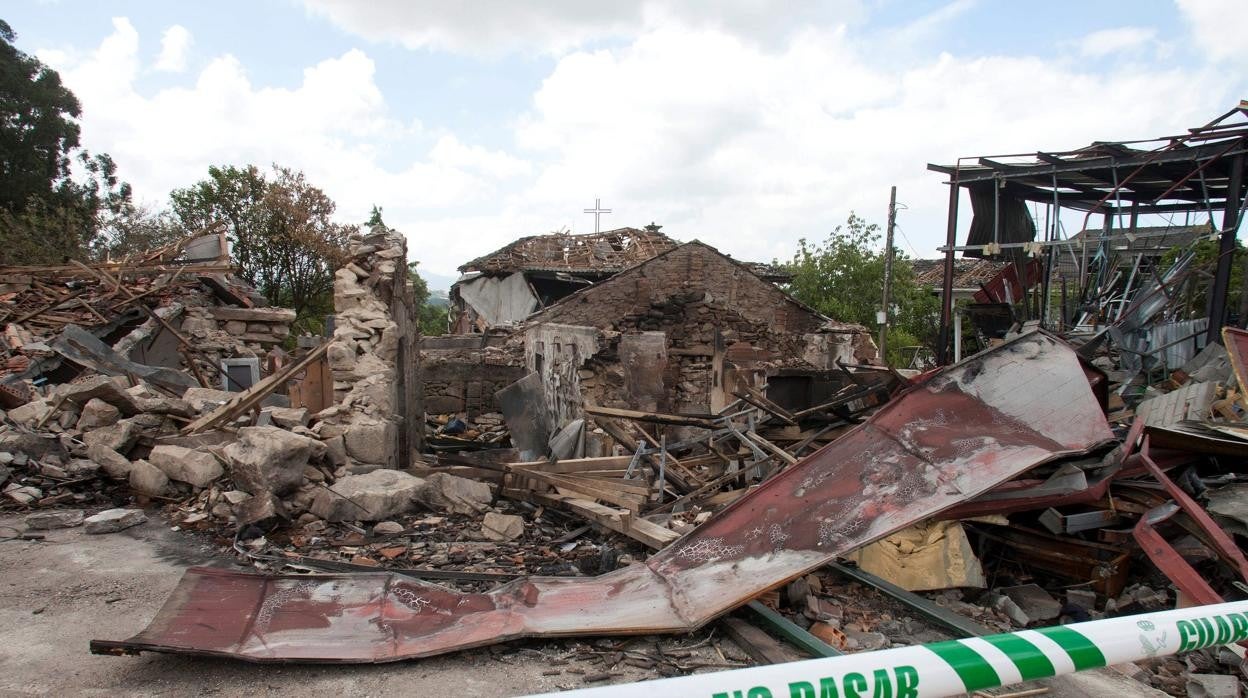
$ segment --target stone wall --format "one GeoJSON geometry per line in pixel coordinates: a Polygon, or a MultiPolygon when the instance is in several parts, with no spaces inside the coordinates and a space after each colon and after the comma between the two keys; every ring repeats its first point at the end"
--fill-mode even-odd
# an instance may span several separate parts
{"type": "Polygon", "coordinates": [[[531,318],[524,335],[529,366],[539,365],[533,354],[542,354],[545,361],[558,354],[548,342],[543,348],[534,343],[542,328],[574,325],[597,329],[601,342],[595,354],[580,353],[577,382],[587,399],[605,405],[651,410],[701,412],[716,411],[728,403],[739,382],[759,386],[771,375],[790,370],[823,371],[836,366],[836,360],[861,364],[876,358],[876,348],[865,328],[828,320],[708,246],[691,242],[552,306],[531,318]],[[666,338],[662,352],[656,344],[656,332],[666,338]]]}
{"type": "Polygon", "coordinates": [[[423,410],[419,376],[418,326],[406,269],[406,241],[400,233],[386,232],[354,240],[350,251],[351,261],[336,272],[334,285],[335,329],[327,355],[333,378],[335,405],[316,415],[322,421],[314,428],[333,454],[354,472],[365,472],[379,468],[405,468],[423,445],[423,410]]]}
{"type": "Polygon", "coordinates": [[[503,346],[505,336],[500,334],[473,334],[423,337],[421,341],[421,379],[425,398],[424,403],[426,411],[431,414],[464,413],[471,418],[501,410],[495,397],[496,392],[524,376],[523,358],[518,350],[508,352],[503,346]]]}

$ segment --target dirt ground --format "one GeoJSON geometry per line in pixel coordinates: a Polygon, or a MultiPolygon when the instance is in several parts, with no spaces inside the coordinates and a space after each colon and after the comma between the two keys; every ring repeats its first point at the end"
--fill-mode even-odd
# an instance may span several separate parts
{"type": "MultiPolygon", "coordinates": [[[[123,639],[142,629],[161,605],[187,566],[204,564],[229,565],[231,561],[217,558],[215,549],[169,527],[154,515],[146,524],[115,534],[87,537],[80,528],[48,531],[45,541],[0,540],[0,695],[162,695],[436,696],[511,696],[585,687],[584,677],[567,671],[546,677],[553,667],[549,660],[565,648],[559,643],[514,643],[502,649],[484,649],[419,661],[368,666],[256,665],[227,660],[145,654],[138,657],[95,656],[87,651],[90,639],[123,639]]],[[[1108,695],[1165,696],[1110,672],[1091,672],[1050,682],[1051,696],[1104,698],[1108,695]]],[[[643,671],[622,666],[611,682],[628,682],[653,677],[643,671]]],[[[21,527],[20,517],[0,516],[0,527],[21,527]]],[[[12,529],[0,528],[0,538],[15,533],[12,529]]]]}

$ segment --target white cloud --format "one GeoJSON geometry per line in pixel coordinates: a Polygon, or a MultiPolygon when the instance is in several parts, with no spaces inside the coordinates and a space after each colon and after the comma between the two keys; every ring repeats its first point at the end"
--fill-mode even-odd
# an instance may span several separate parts
{"type": "Polygon", "coordinates": [[[578,192],[582,201],[601,194],[623,225],[656,219],[679,237],[699,237],[744,258],[789,258],[799,237],[820,238],[853,210],[877,222],[883,219],[890,184],[898,184],[900,199],[910,206],[901,223],[922,254],[931,255],[942,239],[946,194],[939,175],[924,170],[927,162],[952,163],[960,156],[1075,148],[1099,139],[1146,137],[1179,131],[1223,110],[1232,96],[1217,73],[1161,68],[1114,76],[1030,57],[961,58],[947,55],[890,72],[878,70],[870,46],[860,45],[844,30],[804,32],[775,53],[717,32],[652,31],[624,49],[573,53],[562,58],[535,97],[534,108],[519,132],[519,142],[552,160],[526,195],[528,204],[565,202],[567,192],[578,192]],[[1141,100],[1143,94],[1168,95],[1164,100],[1141,100]]]}
{"type": "MultiPolygon", "coordinates": [[[[632,37],[597,48],[564,49],[519,120],[495,123],[495,141],[514,135],[514,148],[488,149],[451,130],[398,122],[374,78],[374,61],[362,50],[351,50],[306,68],[298,86],[254,85],[244,65],[231,55],[217,55],[174,87],[146,93],[137,89],[139,36],[127,20],[114,20],[114,32],[93,51],[65,50],[56,66],[84,104],[84,145],[116,156],[122,176],[149,200],[163,201],[169,190],[201,179],[210,164],[278,163],[300,169],[338,203],[343,220],[362,221],[373,203],[383,206],[388,223],[410,234],[412,255],[428,270],[447,274],[460,264],[524,234],[593,226],[582,212],[598,195],[615,213],[604,218],[604,226],[642,225],[654,219],[676,238],[699,238],[743,259],[789,258],[799,238],[820,239],[853,210],[875,222],[884,220],[889,185],[898,185],[902,230],[921,255],[931,255],[944,238],[945,187],[925,163],[951,163],[961,156],[1076,148],[1096,140],[1158,136],[1179,132],[1227,109],[1248,84],[1214,65],[1181,68],[1143,51],[1129,71],[1105,72],[1082,62],[1015,56],[900,55],[881,61],[881,45],[844,22],[790,30],[783,40],[762,40],[731,25],[732,12],[715,22],[653,19],[663,11],[644,4],[642,19],[619,20],[632,37]]],[[[427,48],[466,41],[471,23],[452,13],[427,27],[427,48]]],[[[616,20],[586,20],[602,3],[577,3],[567,35],[583,42],[616,20]]],[[[911,24],[919,35],[958,16],[970,5],[958,0],[911,24]]],[[[484,18],[480,41],[504,41],[497,17],[484,18]]],[[[518,20],[514,32],[531,43],[541,32],[518,20]]],[[[307,0],[359,17],[365,16],[326,0],[307,0]]],[[[514,14],[509,5],[488,5],[506,18],[514,14]]],[[[735,0],[730,9],[752,6],[748,0],[735,0]]],[[[386,3],[385,12],[406,12],[386,3]]]]}
{"type": "Polygon", "coordinates": [[[166,29],[162,36],[161,43],[161,51],[154,66],[156,71],[179,73],[185,71],[189,50],[192,43],[191,32],[181,25],[172,25],[166,29]]]}
{"type": "Polygon", "coordinates": [[[1237,62],[1242,65],[1248,64],[1244,47],[1244,37],[1248,35],[1248,12],[1242,0],[1176,0],[1176,4],[1192,32],[1195,45],[1214,60],[1237,62]]]}
{"type": "MultiPolygon", "coordinates": [[[[416,225],[418,211],[433,214],[497,197],[499,181],[525,174],[530,165],[509,155],[461,142],[451,134],[428,133],[418,124],[408,127],[394,120],[374,79],[375,63],[362,51],[352,50],[304,69],[301,84],[292,88],[254,85],[241,61],[227,54],[215,57],[185,84],[146,94],[135,88],[139,72],[139,35],[127,18],[116,18],[112,33],[93,50],[79,53],[41,52],[83,103],[82,142],[90,150],[110,153],[117,160],[121,177],[133,184],[140,199],[163,205],[170,190],[189,185],[206,176],[209,165],[279,164],[301,169],[339,204],[339,218],[351,222],[364,221],[372,204],[384,205],[389,223],[416,225]],[[411,161],[394,168],[379,164],[395,147],[415,152],[411,161]]],[[[454,268],[455,253],[444,244],[445,256],[437,260],[441,269],[454,268]]]]}
{"type": "Polygon", "coordinates": [[[1129,26],[1092,32],[1081,39],[1079,43],[1079,50],[1082,55],[1090,57],[1099,57],[1140,48],[1153,42],[1157,34],[1156,30],[1152,28],[1136,27],[1129,26]]]}
{"type": "Polygon", "coordinates": [[[514,50],[531,50],[558,54],[596,40],[631,37],[646,29],[677,24],[698,28],[712,28],[761,40],[773,41],[806,21],[841,22],[853,21],[862,15],[863,0],[802,0],[786,3],[782,12],[763,0],[678,0],[666,3],[655,0],[622,0],[610,2],[586,2],[582,0],[544,0],[533,2],[515,2],[511,0],[473,0],[447,3],[374,0],[365,4],[349,0],[302,0],[309,12],[326,18],[343,29],[368,40],[396,41],[410,48],[424,48],[476,55],[499,55],[514,50]]]}

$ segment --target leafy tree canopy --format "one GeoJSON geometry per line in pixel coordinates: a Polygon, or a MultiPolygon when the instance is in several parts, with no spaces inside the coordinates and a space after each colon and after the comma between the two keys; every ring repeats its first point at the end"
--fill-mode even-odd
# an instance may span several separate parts
{"type": "MultiPolygon", "coordinates": [[[[869,328],[877,328],[876,315],[882,300],[885,256],[880,244],[880,228],[851,213],[846,223],[837,227],[823,243],[813,244],[802,238],[792,261],[785,266],[794,277],[788,288],[794,297],[833,319],[861,324],[869,328]]],[[[904,253],[894,248],[891,323],[887,349],[889,362],[895,364],[901,360],[901,347],[930,343],[938,323],[938,300],[915,283],[912,270],[904,253]]]]}
{"type": "Polygon", "coordinates": [[[16,35],[8,23],[0,19],[0,264],[33,264],[54,262],[65,256],[86,256],[98,235],[115,219],[121,220],[133,214],[130,186],[117,179],[115,162],[106,154],[94,156],[79,148],[81,105],[71,91],[62,84],[59,74],[14,46],[16,35]]]}
{"type": "Polygon", "coordinates": [[[258,289],[272,304],[292,308],[299,314],[298,327],[315,331],[321,326],[321,316],[332,312],[333,272],[346,261],[346,242],[357,228],[332,222],[336,204],[318,188],[310,184],[302,173],[275,165],[268,176],[255,167],[209,167],[209,178],[170,194],[172,214],[183,229],[196,232],[218,223],[225,225],[234,261],[241,276],[258,289]]]}

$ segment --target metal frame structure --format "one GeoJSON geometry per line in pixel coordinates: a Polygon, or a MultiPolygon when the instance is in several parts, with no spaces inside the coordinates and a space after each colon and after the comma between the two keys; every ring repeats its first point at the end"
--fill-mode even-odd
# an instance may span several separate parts
{"type": "MultiPolygon", "coordinates": [[[[1142,141],[1095,142],[1086,147],[1070,151],[960,158],[953,166],[929,164],[927,169],[947,175],[950,189],[942,291],[942,315],[937,357],[940,365],[948,364],[954,252],[968,249],[957,245],[958,209],[961,188],[995,187],[994,201],[1003,195],[1052,207],[1039,249],[1047,249],[1043,286],[1046,292],[1056,246],[1061,245],[1060,214],[1062,208],[1085,212],[1085,219],[1095,213],[1104,216],[1104,242],[1114,233],[1113,220],[1129,215],[1130,225],[1124,232],[1134,229],[1140,214],[1207,213],[1212,221],[1215,209],[1222,213],[1219,256],[1210,299],[1208,341],[1219,341],[1227,310],[1227,299],[1236,234],[1243,207],[1244,156],[1248,151],[1248,101],[1241,101],[1236,107],[1203,126],[1190,129],[1184,134],[1142,141]]],[[[1044,292],[1042,303],[1047,307],[1048,293],[1044,292]]],[[[999,247],[1021,247],[1024,243],[999,247]]]]}

